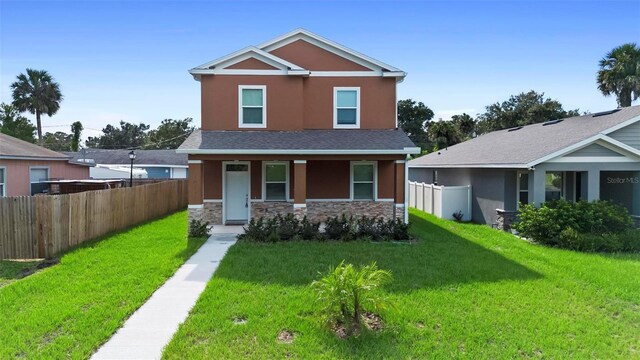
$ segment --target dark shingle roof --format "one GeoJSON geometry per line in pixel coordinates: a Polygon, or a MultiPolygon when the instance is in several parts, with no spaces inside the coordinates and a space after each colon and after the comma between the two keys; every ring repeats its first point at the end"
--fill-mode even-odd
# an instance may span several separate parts
{"type": "Polygon", "coordinates": [[[245,151],[249,153],[255,153],[259,151],[287,151],[291,153],[313,151],[343,151],[347,153],[351,151],[379,151],[403,153],[407,153],[406,148],[414,148],[415,146],[404,132],[398,129],[367,130],[363,129],[337,129],[333,130],[270,131],[207,131],[195,130],[177,150],[184,152],[193,152],[193,150],[218,150],[223,153],[230,151],[245,151]]]}
{"type": "MultiPolygon", "coordinates": [[[[94,164],[121,164],[130,165],[128,154],[131,150],[123,149],[85,149],[84,151],[74,152],[66,152],[68,155],[73,157],[73,161],[80,161],[84,158],[88,159],[92,159],[94,164]]],[[[174,150],[135,150],[136,154],[135,163],[147,165],[176,165],[187,166],[187,154],[179,154],[174,150]]]]}
{"type": "Polygon", "coordinates": [[[523,167],[530,163],[568,147],[595,136],[604,131],[622,123],[640,116],[640,106],[631,106],[611,113],[598,116],[592,114],[568,118],[556,123],[547,125],[539,124],[530,125],[509,131],[509,129],[491,132],[470,140],[410,161],[409,166],[427,167],[431,166],[438,167],[454,166],[459,167],[483,167],[488,166],[523,167]]]}
{"type": "Polygon", "coordinates": [[[15,138],[5,134],[0,133],[0,157],[5,157],[9,158],[13,157],[26,158],[32,158],[36,159],[41,158],[67,160],[68,156],[58,152],[15,138]]]}

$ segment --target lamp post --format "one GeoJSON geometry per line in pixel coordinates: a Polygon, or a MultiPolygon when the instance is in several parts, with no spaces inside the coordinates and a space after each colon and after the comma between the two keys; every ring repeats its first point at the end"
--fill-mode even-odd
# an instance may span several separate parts
{"type": "Polygon", "coordinates": [[[136,157],[136,155],[135,151],[131,150],[128,155],[131,161],[130,174],[130,187],[132,187],[133,175],[133,163],[136,157]]]}

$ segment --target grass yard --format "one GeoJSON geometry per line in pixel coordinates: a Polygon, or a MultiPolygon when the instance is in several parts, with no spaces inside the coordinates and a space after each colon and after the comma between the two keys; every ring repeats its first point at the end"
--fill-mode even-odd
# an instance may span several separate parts
{"type": "Polygon", "coordinates": [[[40,262],[36,261],[4,261],[0,260],[0,288],[7,285],[12,282],[20,279],[24,271],[31,270],[40,262]]]}
{"type": "Polygon", "coordinates": [[[165,350],[166,359],[265,358],[531,358],[640,358],[640,254],[626,255],[583,254],[533,245],[485,226],[444,221],[417,211],[411,211],[412,231],[420,240],[416,245],[383,243],[284,243],[270,244],[238,243],[231,248],[189,317],[165,350]],[[394,281],[385,287],[397,307],[384,315],[386,326],[380,333],[364,331],[361,337],[341,340],[320,325],[315,313],[314,296],[308,285],[323,272],[343,259],[356,264],[366,264],[375,259],[381,268],[393,271],[394,281]],[[292,343],[279,343],[276,338],[283,329],[293,332],[295,337],[292,343]],[[246,319],[246,324],[235,324],[233,319],[246,319]]]}
{"type": "MultiPolygon", "coordinates": [[[[184,211],[86,244],[69,252],[61,257],[59,264],[0,288],[0,359],[19,358],[38,359],[87,358],[118,329],[131,314],[187,259],[199,248],[205,239],[187,240],[187,215],[184,211]]],[[[15,263],[1,262],[0,267],[0,281],[11,280],[20,269],[15,269],[15,263]]]]}

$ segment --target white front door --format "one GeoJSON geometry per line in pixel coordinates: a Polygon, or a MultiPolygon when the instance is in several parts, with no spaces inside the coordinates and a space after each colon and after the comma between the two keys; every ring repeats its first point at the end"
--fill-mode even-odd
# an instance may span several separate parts
{"type": "Polygon", "coordinates": [[[250,176],[248,164],[225,164],[225,191],[224,195],[225,217],[226,222],[235,222],[242,223],[247,222],[249,215],[249,182],[250,176]]]}

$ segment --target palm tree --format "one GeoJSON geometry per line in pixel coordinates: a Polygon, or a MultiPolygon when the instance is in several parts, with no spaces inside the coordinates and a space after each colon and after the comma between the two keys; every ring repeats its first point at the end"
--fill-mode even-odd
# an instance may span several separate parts
{"type": "Polygon", "coordinates": [[[613,94],[617,95],[617,100],[619,107],[626,107],[631,106],[631,102],[640,96],[640,48],[634,43],[628,43],[612,49],[599,63],[600,69],[597,75],[597,81],[599,90],[606,96],[613,94]]]}
{"type": "Polygon", "coordinates": [[[38,139],[42,143],[42,137],[41,114],[54,115],[59,109],[63,97],[60,90],[59,84],[54,81],[52,77],[47,71],[43,70],[26,69],[26,75],[21,73],[17,77],[17,81],[11,84],[13,100],[13,105],[21,111],[27,111],[36,115],[38,139]]]}

